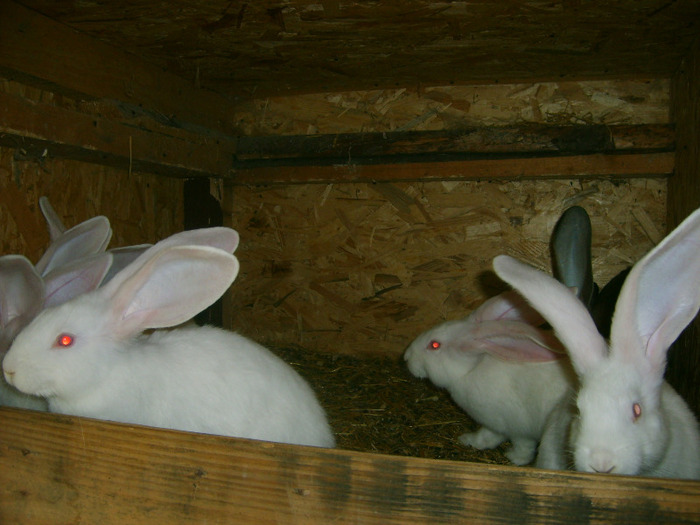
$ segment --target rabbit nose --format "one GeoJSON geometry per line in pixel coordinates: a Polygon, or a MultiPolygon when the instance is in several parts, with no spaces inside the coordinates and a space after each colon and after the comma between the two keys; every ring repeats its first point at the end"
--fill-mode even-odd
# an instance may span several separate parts
{"type": "Polygon", "coordinates": [[[591,453],[589,465],[592,470],[597,473],[603,473],[608,474],[612,472],[615,468],[613,457],[609,451],[603,450],[591,453]]]}

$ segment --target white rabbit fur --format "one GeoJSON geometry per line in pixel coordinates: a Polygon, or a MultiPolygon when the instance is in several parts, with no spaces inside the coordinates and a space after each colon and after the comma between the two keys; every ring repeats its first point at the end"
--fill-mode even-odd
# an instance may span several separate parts
{"type": "Polygon", "coordinates": [[[493,448],[509,439],[513,447],[505,453],[513,464],[524,465],[532,461],[549,412],[566,392],[575,388],[575,377],[567,358],[559,356],[551,350],[561,350],[561,346],[551,332],[536,327],[544,320],[514,292],[506,292],[488,300],[465,319],[446,322],[425,332],[416,338],[406,350],[405,359],[412,374],[420,378],[429,378],[436,386],[447,389],[457,404],[482,426],[475,432],[462,434],[459,439],[463,444],[480,449],[493,448]]]}
{"type": "Polygon", "coordinates": [[[590,316],[583,306],[567,288],[545,274],[508,256],[499,256],[493,261],[496,273],[525,296],[553,327],[569,353],[580,382],[580,389],[576,395],[562,400],[550,416],[543,436],[536,464],[544,468],[561,469],[572,467],[580,471],[663,477],[700,479],[700,431],[693,413],[679,395],[663,379],[668,348],[697,313],[700,302],[700,210],[697,210],[633,267],[624,284],[615,308],[609,345],[598,333],[590,316]]]}
{"type": "Polygon", "coordinates": [[[178,234],[156,244],[102,287],[55,308],[46,309],[18,336],[3,362],[4,373],[9,382],[26,392],[47,397],[51,411],[183,430],[327,447],[335,443],[324,412],[308,384],[289,366],[263,347],[237,334],[210,327],[185,327],[144,333],[146,329],[171,327],[187,320],[220,297],[238,273],[238,260],[231,254],[238,242],[236,231],[225,228],[210,228],[178,234]],[[56,348],[58,334],[72,334],[74,342],[70,348],[56,348]]]}
{"type": "MultiPolygon", "coordinates": [[[[108,220],[104,217],[95,217],[68,230],[63,226],[46,198],[42,196],[40,203],[48,224],[52,242],[35,267],[22,255],[7,255],[0,257],[0,359],[4,356],[17,334],[45,307],[58,304],[98,286],[102,280],[109,265],[109,260],[98,253],[104,250],[112,234],[108,220]]],[[[0,378],[0,405],[41,410],[47,410],[46,400],[20,392],[0,378]]]]}

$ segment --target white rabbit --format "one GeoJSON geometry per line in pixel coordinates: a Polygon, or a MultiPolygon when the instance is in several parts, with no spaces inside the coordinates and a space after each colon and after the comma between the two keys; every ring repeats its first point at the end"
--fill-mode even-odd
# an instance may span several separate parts
{"type": "MultiPolygon", "coordinates": [[[[53,270],[43,278],[37,272],[29,260],[19,255],[8,255],[0,257],[0,359],[4,356],[17,335],[44,307],[59,304],[75,296],[95,288],[99,285],[109,265],[109,259],[102,254],[73,262],[53,270]]],[[[20,392],[6,383],[4,379],[0,379],[0,405],[43,410],[47,409],[46,400],[20,392]]]]}
{"type": "Polygon", "coordinates": [[[408,347],[405,356],[409,369],[415,376],[430,379],[436,386],[447,389],[457,404],[482,426],[477,432],[463,434],[459,439],[463,444],[480,449],[492,448],[509,439],[513,446],[505,455],[515,464],[522,465],[532,462],[548,414],[557,402],[567,391],[575,388],[575,378],[568,359],[557,352],[563,352],[561,345],[551,332],[537,327],[544,320],[515,292],[506,292],[488,300],[465,319],[446,322],[423,333],[408,347]]]}
{"type": "Polygon", "coordinates": [[[557,335],[568,351],[580,382],[580,389],[574,399],[564,399],[550,416],[540,447],[537,465],[546,468],[562,469],[571,466],[581,471],[664,477],[700,478],[700,431],[694,415],[679,395],[663,380],[667,350],[700,309],[700,210],[697,210],[633,267],[623,286],[615,308],[609,345],[599,333],[585,308],[566,287],[542,272],[507,256],[497,256],[493,262],[496,273],[525,296],[555,329],[557,335]]]}
{"type": "Polygon", "coordinates": [[[226,228],[209,228],[183,232],[157,243],[102,287],[57,307],[44,310],[18,336],[4,359],[3,370],[8,382],[24,392],[47,397],[50,411],[168,428],[301,444],[332,447],[334,439],[324,412],[308,384],[288,365],[265,348],[237,334],[211,327],[184,327],[168,330],[144,331],[174,326],[187,320],[220,297],[236,277],[239,267],[237,259],[231,254],[238,242],[236,231],[226,228]]]}

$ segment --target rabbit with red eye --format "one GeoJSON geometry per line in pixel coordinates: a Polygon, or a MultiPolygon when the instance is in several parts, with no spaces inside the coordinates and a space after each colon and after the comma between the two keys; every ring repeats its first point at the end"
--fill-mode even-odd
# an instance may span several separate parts
{"type": "MultiPolygon", "coordinates": [[[[95,217],[68,230],[62,225],[45,197],[40,200],[48,224],[52,242],[35,267],[22,255],[7,255],[0,257],[0,358],[5,355],[15,337],[43,308],[58,304],[98,286],[109,266],[109,259],[99,252],[103,251],[111,236],[111,229],[106,217],[95,217]]],[[[44,399],[21,393],[0,378],[0,405],[41,410],[46,410],[47,406],[44,399]]]]}
{"type": "Polygon", "coordinates": [[[334,438],[322,409],[309,385],[288,365],[265,348],[237,334],[212,327],[189,326],[165,330],[186,321],[218,299],[236,278],[239,261],[231,254],[238,242],[238,233],[226,227],[183,232],[157,243],[100,288],[57,307],[44,310],[16,339],[3,361],[3,370],[8,382],[24,392],[47,397],[51,411],[118,421],[191,431],[326,447],[334,447],[334,438]]]}
{"type": "Polygon", "coordinates": [[[547,275],[508,256],[495,257],[494,268],[499,276],[523,294],[553,327],[568,352],[580,382],[580,388],[575,396],[563,399],[548,418],[536,464],[542,468],[564,469],[571,465],[579,471],[700,479],[700,429],[692,412],[680,396],[663,379],[668,348],[697,313],[700,306],[700,210],[697,210],[633,267],[623,284],[614,311],[609,344],[599,333],[589,313],[567,288],[547,275]]]}
{"type": "Polygon", "coordinates": [[[457,404],[482,426],[475,432],[463,434],[459,439],[463,444],[480,449],[493,448],[509,439],[513,447],[505,454],[513,464],[523,465],[532,461],[547,415],[565,392],[573,387],[574,376],[567,358],[560,359],[563,349],[551,332],[537,327],[544,319],[515,292],[506,292],[488,300],[465,319],[446,322],[423,333],[414,340],[405,352],[405,359],[412,374],[420,378],[428,378],[438,387],[447,389],[457,404]]]}

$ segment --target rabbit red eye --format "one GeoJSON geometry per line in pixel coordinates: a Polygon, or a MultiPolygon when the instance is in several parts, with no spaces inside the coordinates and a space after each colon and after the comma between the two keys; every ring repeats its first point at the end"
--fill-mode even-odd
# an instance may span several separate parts
{"type": "Polygon", "coordinates": [[[72,345],[74,341],[74,338],[71,334],[63,334],[59,335],[56,341],[54,346],[62,348],[73,346],[72,345]]]}
{"type": "Polygon", "coordinates": [[[634,402],[633,407],[633,420],[636,421],[641,417],[642,413],[642,409],[640,404],[634,402]]]}
{"type": "Polygon", "coordinates": [[[440,342],[436,340],[433,340],[429,343],[428,348],[430,350],[437,350],[441,347],[441,343],[440,342]]]}

